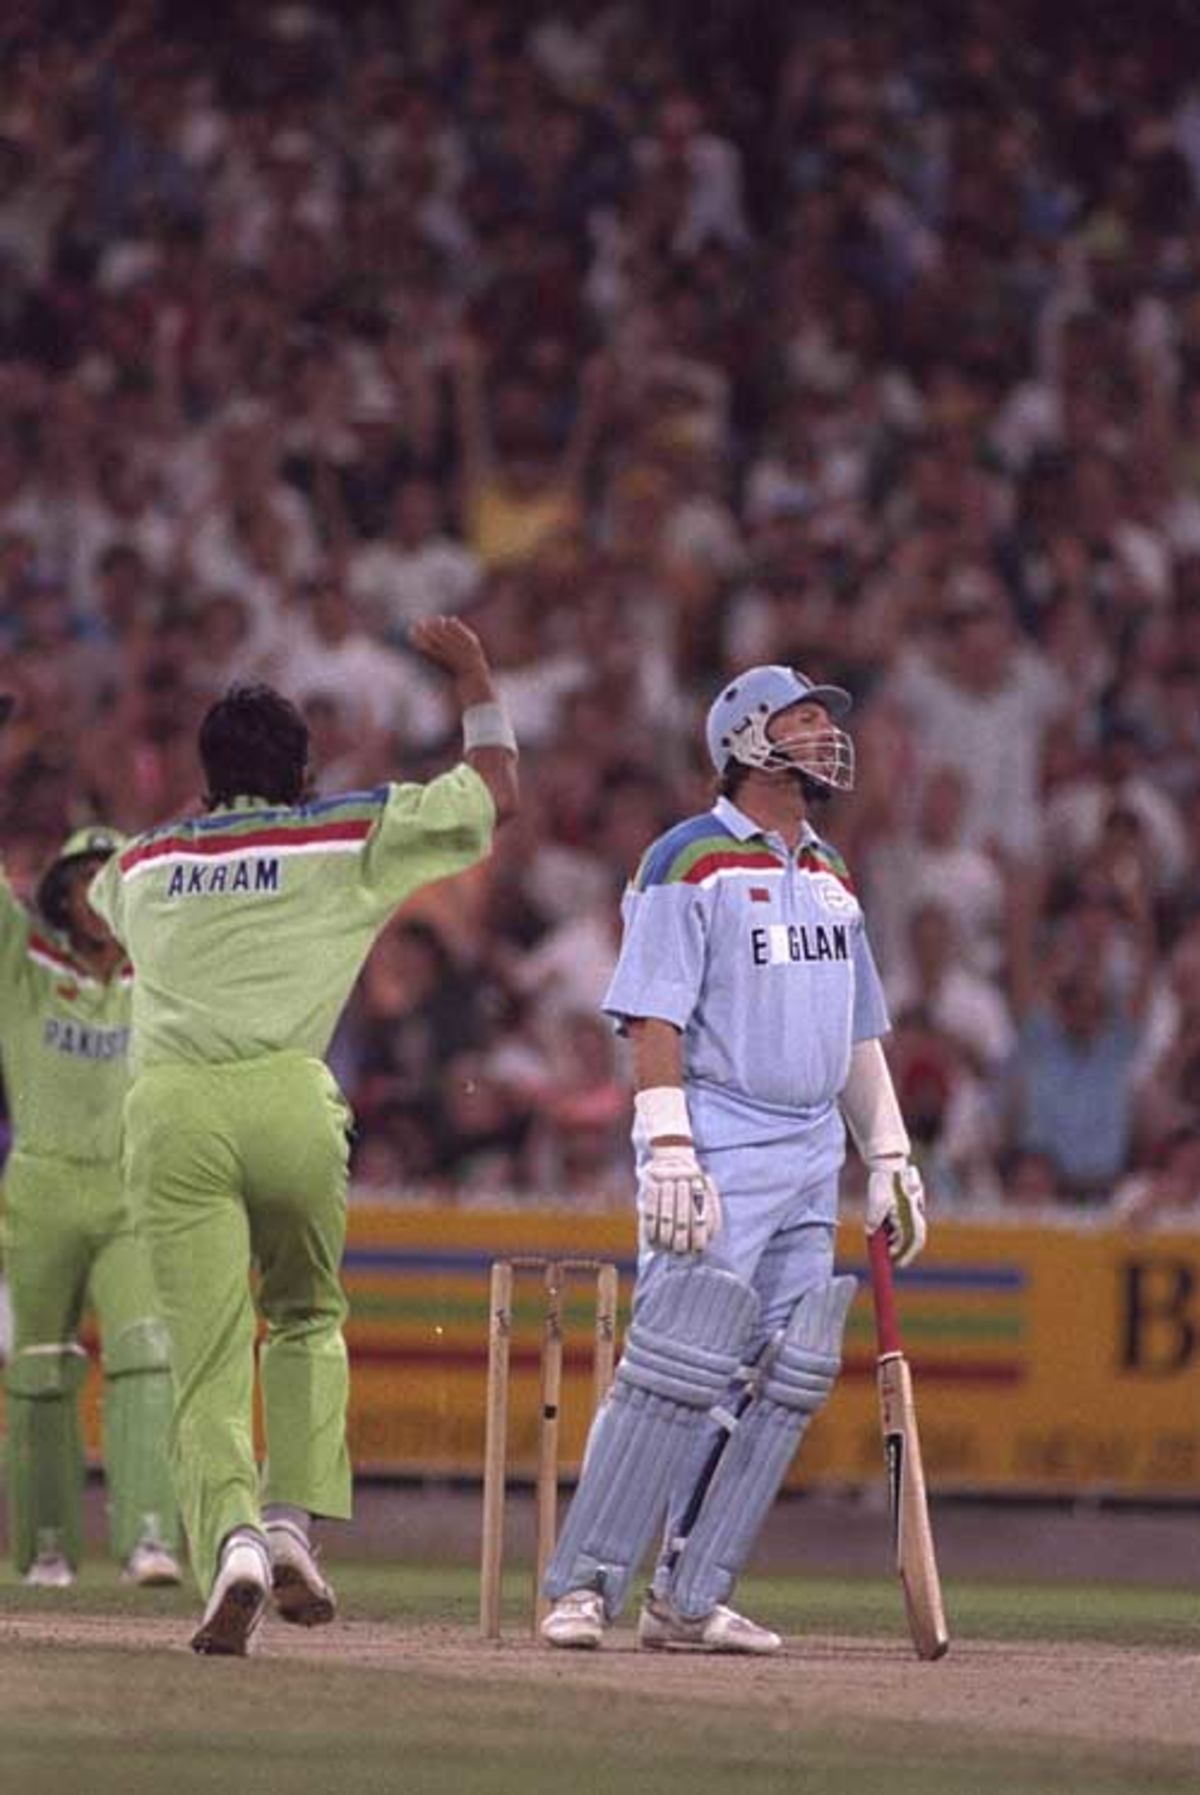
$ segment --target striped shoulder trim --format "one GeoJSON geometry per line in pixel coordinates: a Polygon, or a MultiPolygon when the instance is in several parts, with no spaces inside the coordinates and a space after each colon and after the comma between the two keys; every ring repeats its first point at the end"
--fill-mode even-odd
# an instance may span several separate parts
{"type": "Polygon", "coordinates": [[[313,800],[300,807],[298,813],[309,818],[325,817],[331,813],[349,809],[375,812],[386,803],[390,788],[385,782],[373,788],[353,791],[313,800]]]}
{"type": "Polygon", "coordinates": [[[302,829],[350,817],[373,819],[387,801],[389,786],[383,783],[375,788],[351,791],[293,806],[258,806],[245,810],[229,809],[161,824],[139,836],[126,852],[166,839],[194,835],[201,838],[216,834],[253,833],[268,829],[302,829]]]}
{"type": "Polygon", "coordinates": [[[818,838],[805,846],[798,860],[799,869],[812,873],[822,873],[832,876],[851,894],[856,895],[855,887],[844,859],[838,851],[818,838]]]}
{"type": "Polygon", "coordinates": [[[724,877],[755,877],[760,878],[783,877],[784,869],[777,856],[768,848],[757,849],[751,843],[731,844],[723,848],[710,844],[702,844],[701,852],[676,876],[680,882],[705,887],[724,877]]]}
{"type": "Polygon", "coordinates": [[[633,879],[634,889],[643,890],[649,886],[667,882],[669,871],[679,856],[693,843],[706,838],[716,838],[726,845],[732,844],[733,838],[714,818],[710,811],[687,819],[676,825],[654,841],[644,854],[633,879]]]}
{"type": "Polygon", "coordinates": [[[635,877],[635,889],[644,890],[653,885],[676,883],[702,885],[725,873],[755,872],[763,875],[782,870],[778,858],[765,843],[751,839],[741,842],[708,813],[679,825],[661,838],[647,851],[635,877]]]}
{"type": "Polygon", "coordinates": [[[122,874],[130,878],[167,861],[212,863],[268,850],[278,855],[357,852],[374,826],[379,811],[373,807],[367,815],[336,815],[326,820],[291,816],[287,822],[263,824],[260,813],[254,816],[254,827],[225,828],[201,835],[186,829],[140,840],[119,856],[122,874]]]}
{"type": "Polygon", "coordinates": [[[68,976],[80,984],[94,985],[98,981],[75,962],[71,956],[35,929],[28,936],[26,947],[27,957],[39,966],[60,976],[68,976]]]}

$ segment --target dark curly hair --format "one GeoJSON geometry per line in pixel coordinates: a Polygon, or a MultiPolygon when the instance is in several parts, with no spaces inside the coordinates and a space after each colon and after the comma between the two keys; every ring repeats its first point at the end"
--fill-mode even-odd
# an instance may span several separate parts
{"type": "Polygon", "coordinates": [[[266,684],[234,685],[208,710],[200,726],[198,748],[207,783],[204,803],[209,810],[231,803],[236,797],[257,797],[274,803],[295,804],[306,794],[309,734],[307,726],[297,707],[266,684]]]}

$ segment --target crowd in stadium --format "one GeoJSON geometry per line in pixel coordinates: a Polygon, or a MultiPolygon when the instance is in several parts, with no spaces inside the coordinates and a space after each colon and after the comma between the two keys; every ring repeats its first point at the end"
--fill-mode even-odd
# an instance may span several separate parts
{"type": "Polygon", "coordinates": [[[988,1202],[1151,1217],[1200,1202],[1200,66],[1200,31],[1167,7],[1151,40],[1111,7],[1043,9],[1016,0],[794,8],[763,1],[422,1],[390,6],[129,3],[15,4],[0,17],[0,683],[21,705],[0,747],[0,838],[10,879],[26,894],[72,825],[95,816],[130,831],[195,807],[197,720],[230,679],[267,678],[304,706],[321,792],[429,775],[458,753],[444,691],[406,645],[406,626],[436,611],[463,613],[486,641],[522,747],[523,809],[486,866],[410,905],[378,945],[334,1046],[334,1066],[359,1115],[353,1172],[360,1193],[439,1188],[459,1202],[518,1192],[603,1204],[631,1190],[628,1070],[599,1003],[616,955],[621,887],[652,837],[714,797],[701,728],[706,707],[731,669],[778,660],[852,689],[859,784],[818,822],[854,870],[891,1002],[895,1083],[936,1204],[965,1210],[988,1202]]]}

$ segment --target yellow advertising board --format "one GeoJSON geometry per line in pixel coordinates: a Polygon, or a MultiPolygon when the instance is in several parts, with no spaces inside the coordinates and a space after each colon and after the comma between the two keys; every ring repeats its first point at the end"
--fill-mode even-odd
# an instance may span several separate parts
{"type": "MultiPolygon", "coordinates": [[[[1200,1236],[937,1221],[926,1254],[897,1280],[902,1327],[915,1378],[927,1473],[934,1489],[1200,1498],[1200,1236]]],[[[496,1257],[545,1255],[613,1259],[621,1272],[621,1329],[626,1325],[635,1265],[630,1218],[533,1209],[492,1211],[353,1206],[345,1268],[351,1311],[348,1333],[352,1362],[351,1446],[360,1472],[477,1476],[482,1464],[489,1266],[496,1257]]],[[[850,1317],[844,1375],[805,1444],[792,1480],[807,1487],[856,1485],[881,1474],[871,1319],[861,1229],[847,1224],[840,1240],[840,1268],[857,1272],[865,1284],[850,1317]]],[[[511,1357],[511,1462],[516,1476],[532,1476],[536,1455],[541,1294],[536,1274],[518,1276],[511,1357]]],[[[567,1286],[561,1451],[565,1471],[578,1465],[589,1418],[594,1282],[580,1274],[567,1286]]],[[[94,1373],[87,1400],[89,1446],[99,1449],[94,1373]]]]}
{"type": "MultiPolygon", "coordinates": [[[[1200,1237],[942,1221],[921,1261],[897,1279],[902,1327],[916,1382],[927,1474],[938,1489],[1200,1497],[1200,1237]]],[[[621,1271],[621,1326],[626,1325],[634,1272],[632,1226],[627,1218],[539,1211],[355,1210],[347,1259],[353,1375],[352,1447],[360,1469],[476,1475],[482,1460],[488,1267],[495,1256],[539,1254],[612,1258],[621,1271]]],[[[880,1475],[880,1439],[875,1403],[873,1329],[861,1229],[847,1224],[840,1239],[840,1267],[858,1273],[865,1286],[850,1315],[844,1378],[810,1434],[793,1476],[804,1486],[857,1484],[880,1475]]],[[[531,1475],[536,1455],[541,1294],[536,1275],[518,1278],[512,1347],[511,1450],[515,1473],[531,1475]]],[[[581,1275],[568,1286],[562,1438],[563,1466],[578,1465],[590,1408],[593,1282],[581,1275]]]]}

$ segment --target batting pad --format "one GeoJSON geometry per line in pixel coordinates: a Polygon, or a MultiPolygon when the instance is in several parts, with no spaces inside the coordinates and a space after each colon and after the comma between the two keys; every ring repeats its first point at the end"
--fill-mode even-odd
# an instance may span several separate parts
{"type": "Polygon", "coordinates": [[[73,1567],[78,1565],[81,1554],[81,1504],[85,1460],[76,1398],[87,1373],[87,1358],[81,1347],[68,1343],[27,1348],[17,1353],[9,1365],[6,1380],[10,1541],[16,1569],[23,1574],[41,1551],[61,1553],[73,1567]]]}
{"type": "Polygon", "coordinates": [[[545,1594],[552,1601],[579,1587],[600,1590],[609,1620],[620,1612],[632,1577],[662,1521],[669,1488],[709,1410],[725,1396],[757,1317],[758,1296],[735,1275],[705,1266],[682,1264],[659,1279],[639,1300],[611,1393],[593,1423],[580,1482],[545,1579],[545,1594]]]}
{"type": "Polygon", "coordinates": [[[797,1305],[765,1373],[762,1388],[733,1427],[704,1497],[696,1520],[680,1549],[664,1593],[673,1608],[684,1618],[703,1617],[728,1599],[809,1422],[824,1404],[840,1371],[842,1339],[857,1280],[849,1276],[836,1278],[805,1293],[797,1305]]]}

